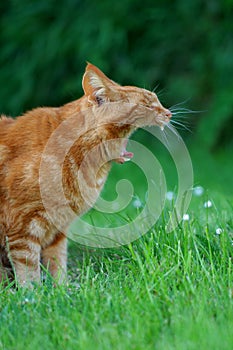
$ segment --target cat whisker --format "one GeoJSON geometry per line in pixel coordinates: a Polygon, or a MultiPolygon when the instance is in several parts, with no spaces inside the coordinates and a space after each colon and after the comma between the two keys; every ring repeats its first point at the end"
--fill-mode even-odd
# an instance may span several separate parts
{"type": "Polygon", "coordinates": [[[172,117],[171,121],[175,121],[173,120],[180,122],[181,122],[186,125],[190,125],[192,124],[192,120],[189,118],[187,117],[189,116],[181,115],[177,114],[179,113],[175,113],[171,115],[173,116],[172,117]]]}
{"type": "Polygon", "coordinates": [[[156,92],[156,94],[159,98],[160,97],[165,94],[165,89],[164,88],[156,92]]]}
{"type": "Polygon", "coordinates": [[[178,106],[182,105],[189,101],[191,98],[190,97],[185,100],[170,107],[169,109],[171,110],[178,106]]]}
{"type": "Polygon", "coordinates": [[[164,140],[165,145],[169,146],[169,143],[166,132],[166,129],[161,130],[162,132],[162,136],[164,140]]]}
{"type": "Polygon", "coordinates": [[[152,90],[153,93],[155,93],[155,92],[160,85],[160,83],[158,83],[152,90]]]}
{"type": "Polygon", "coordinates": [[[173,109],[169,109],[172,111],[170,112],[179,113],[191,113],[191,111],[187,109],[181,108],[183,109],[177,108],[173,109]]]}
{"type": "Polygon", "coordinates": [[[202,110],[198,111],[186,109],[184,108],[180,109],[176,108],[178,109],[171,109],[169,110],[173,113],[171,114],[197,114],[199,113],[206,112],[202,110]]]}
{"type": "Polygon", "coordinates": [[[170,109],[175,110],[181,110],[190,111],[190,109],[186,107],[175,106],[171,106],[173,107],[170,107],[170,109]]]}
{"type": "Polygon", "coordinates": [[[177,137],[179,139],[181,139],[181,137],[177,131],[175,127],[173,127],[171,123],[168,123],[167,125],[168,129],[174,133],[177,137]]]}
{"type": "Polygon", "coordinates": [[[181,121],[186,123],[187,122],[191,121],[191,117],[190,119],[189,117],[185,115],[181,115],[178,113],[172,113],[172,120],[176,120],[181,121]]]}
{"type": "Polygon", "coordinates": [[[181,123],[178,121],[173,119],[172,121],[171,119],[171,124],[175,124],[176,125],[181,126],[181,130],[182,128],[192,133],[192,130],[186,126],[182,123],[181,123]]]}
{"type": "Polygon", "coordinates": [[[175,127],[172,126],[170,122],[168,123],[161,121],[163,125],[163,129],[161,129],[162,133],[162,136],[164,140],[165,145],[169,146],[169,138],[171,137],[168,137],[167,132],[167,128],[179,139],[181,139],[181,137],[177,131],[175,127]]]}
{"type": "Polygon", "coordinates": [[[181,114],[186,114],[186,113],[178,111],[176,112],[177,111],[172,111],[171,109],[171,112],[173,116],[181,114]]]}

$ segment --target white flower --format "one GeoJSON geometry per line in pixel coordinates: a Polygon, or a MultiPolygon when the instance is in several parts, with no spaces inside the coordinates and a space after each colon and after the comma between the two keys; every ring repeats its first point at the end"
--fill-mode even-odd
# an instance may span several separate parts
{"type": "Polygon", "coordinates": [[[142,201],[141,203],[140,198],[139,200],[138,198],[133,201],[133,206],[136,208],[141,208],[142,206],[142,201]]]}
{"type": "Polygon", "coordinates": [[[190,217],[189,214],[184,214],[183,217],[183,221],[189,221],[190,217]]]}
{"type": "Polygon", "coordinates": [[[204,192],[204,188],[201,186],[197,186],[193,188],[193,194],[196,196],[202,196],[204,192]]]}
{"type": "Polygon", "coordinates": [[[212,207],[212,203],[209,199],[208,201],[204,203],[204,208],[208,208],[212,207]]]}
{"type": "Polygon", "coordinates": [[[224,231],[220,228],[217,228],[215,232],[218,236],[219,235],[224,231]]]}
{"type": "Polygon", "coordinates": [[[175,193],[171,191],[168,191],[166,194],[166,199],[170,201],[172,201],[175,197],[175,193]]]}

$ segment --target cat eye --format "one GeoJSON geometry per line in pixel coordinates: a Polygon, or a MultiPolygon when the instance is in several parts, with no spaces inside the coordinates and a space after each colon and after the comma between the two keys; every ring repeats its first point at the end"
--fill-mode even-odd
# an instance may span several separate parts
{"type": "Polygon", "coordinates": [[[96,95],[96,100],[98,104],[98,106],[102,105],[104,101],[101,97],[97,96],[96,95]]]}

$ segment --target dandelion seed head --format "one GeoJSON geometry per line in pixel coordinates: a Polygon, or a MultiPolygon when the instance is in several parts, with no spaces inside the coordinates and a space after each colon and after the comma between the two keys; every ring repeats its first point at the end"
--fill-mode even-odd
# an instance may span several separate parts
{"type": "Polygon", "coordinates": [[[141,203],[140,199],[135,199],[133,202],[133,206],[136,208],[141,208],[142,206],[142,201],[141,203]]]}
{"type": "Polygon", "coordinates": [[[196,196],[202,196],[204,192],[204,188],[201,186],[197,186],[193,188],[193,194],[196,196]]]}
{"type": "Polygon", "coordinates": [[[190,217],[189,214],[184,214],[183,217],[183,221],[189,221],[190,217]]]}
{"type": "Polygon", "coordinates": [[[212,206],[212,202],[209,200],[204,203],[204,208],[211,208],[212,206]]]}
{"type": "Polygon", "coordinates": [[[223,230],[221,228],[217,228],[215,232],[217,234],[215,235],[220,235],[221,234],[223,230]]]}
{"type": "Polygon", "coordinates": [[[166,199],[170,201],[172,201],[175,197],[175,193],[171,191],[168,191],[166,194],[166,199]]]}

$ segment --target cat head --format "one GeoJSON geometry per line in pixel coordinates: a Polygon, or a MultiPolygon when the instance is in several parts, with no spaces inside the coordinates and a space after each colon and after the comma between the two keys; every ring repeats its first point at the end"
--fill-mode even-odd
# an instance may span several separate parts
{"type": "Polygon", "coordinates": [[[139,126],[156,125],[160,126],[162,128],[169,122],[172,115],[170,111],[162,106],[156,94],[148,90],[132,86],[121,86],[110,79],[100,70],[95,66],[89,63],[88,62],[83,78],[82,84],[85,95],[88,99],[88,102],[92,105],[100,106],[106,103],[117,102],[124,103],[129,103],[139,106],[138,115],[140,121],[139,126]]]}

